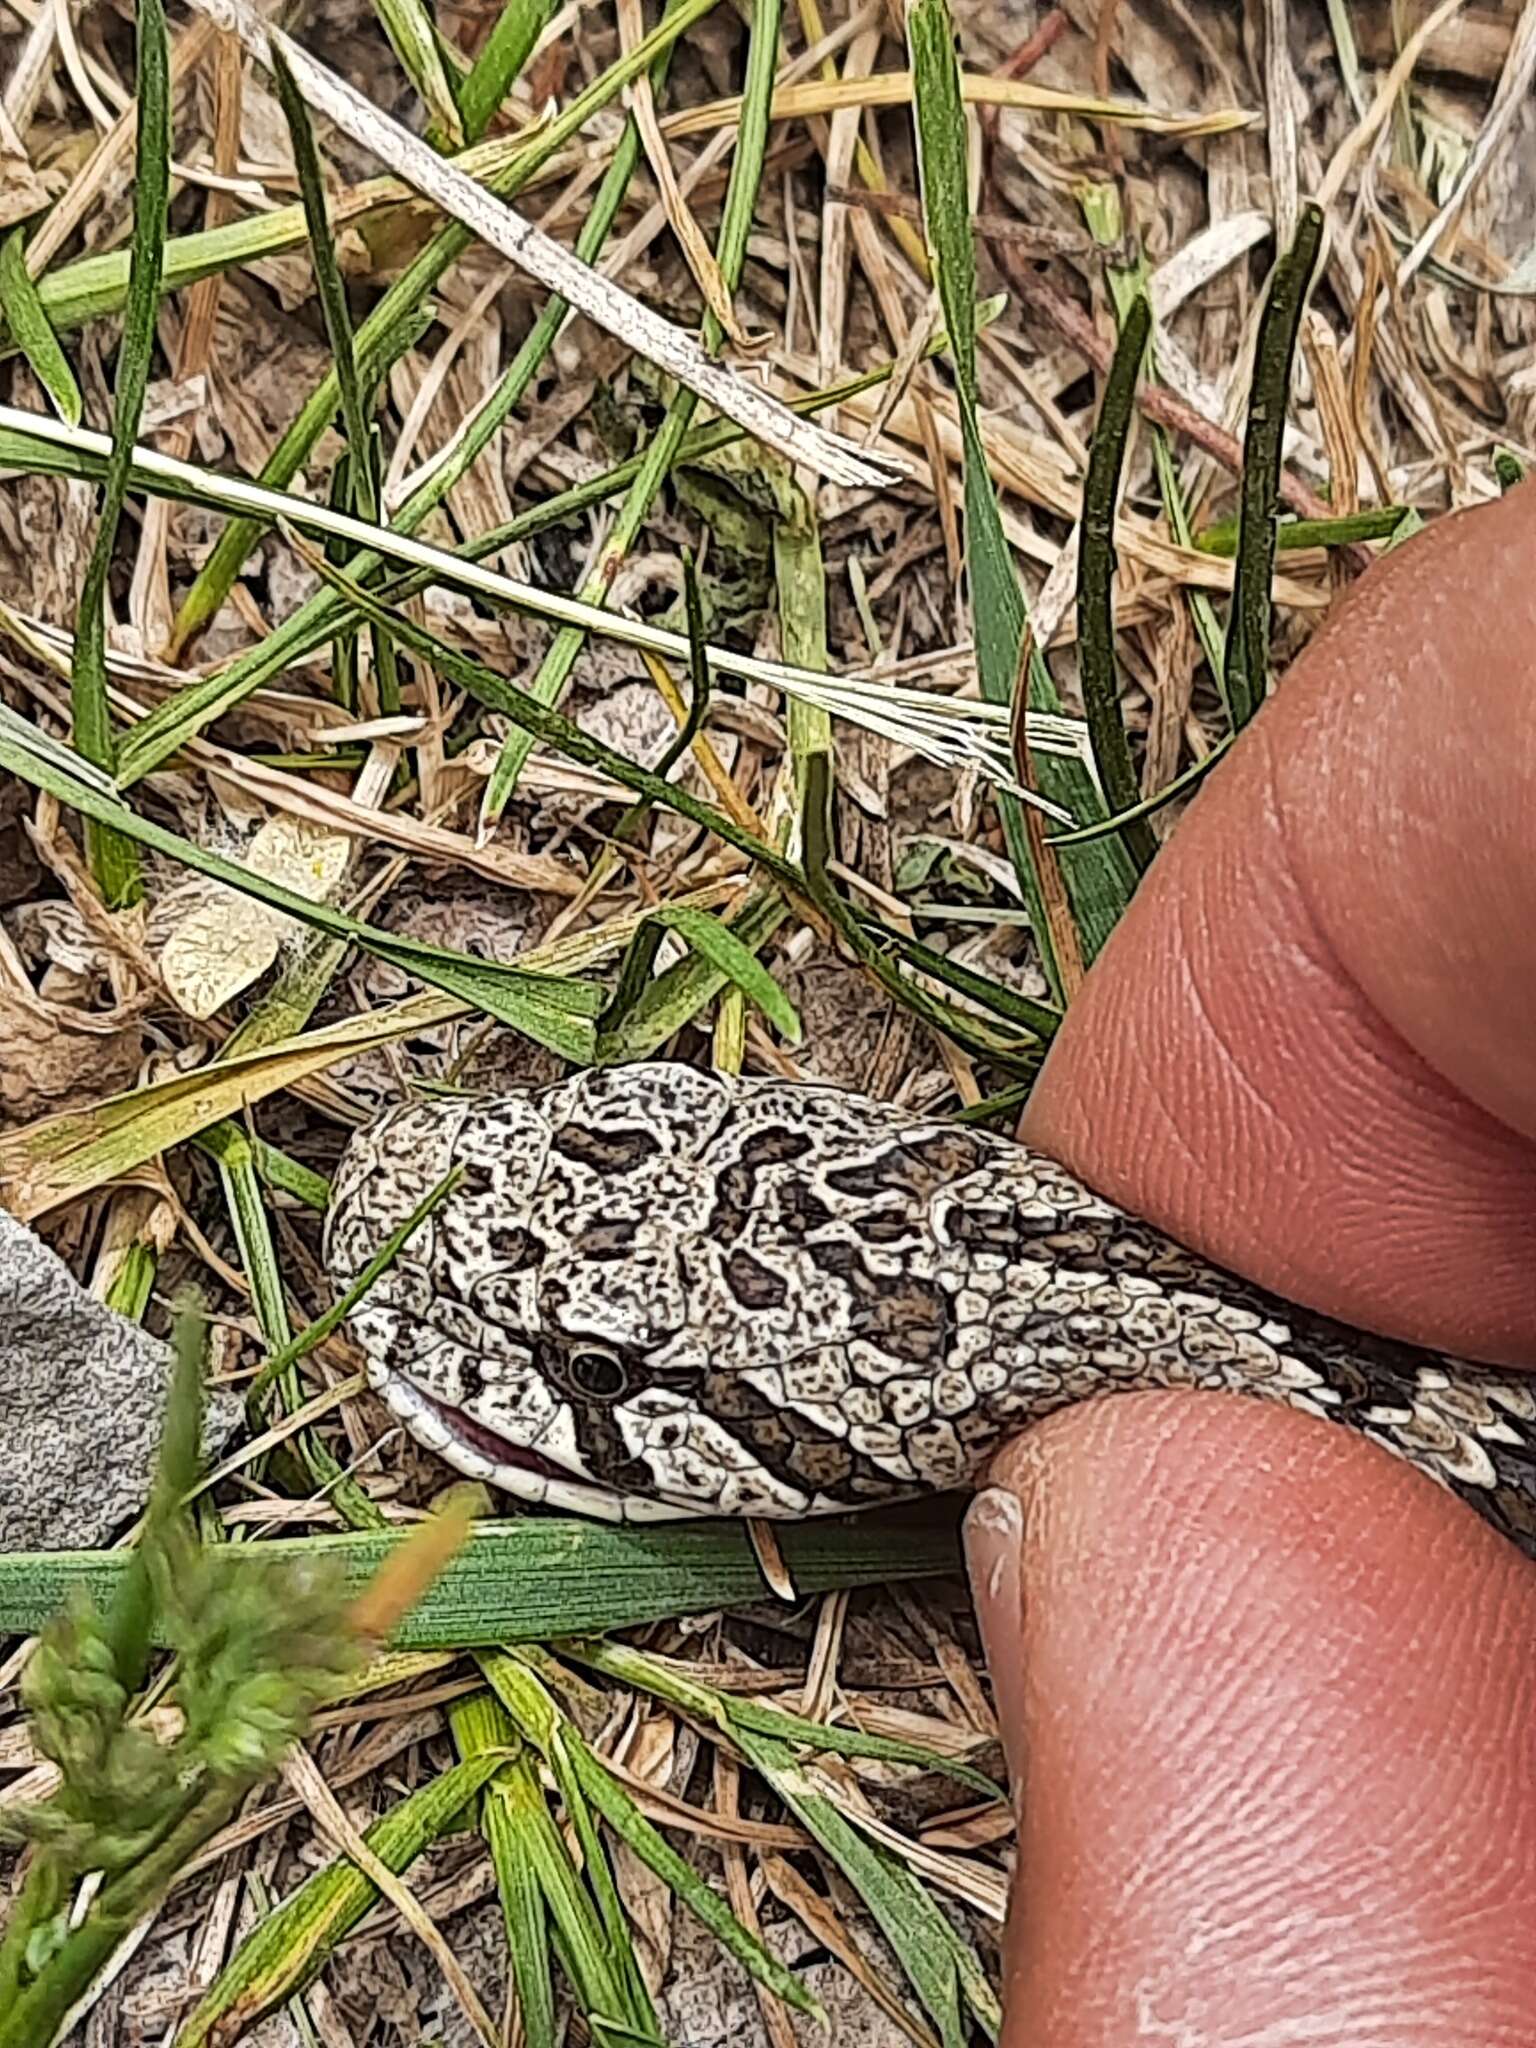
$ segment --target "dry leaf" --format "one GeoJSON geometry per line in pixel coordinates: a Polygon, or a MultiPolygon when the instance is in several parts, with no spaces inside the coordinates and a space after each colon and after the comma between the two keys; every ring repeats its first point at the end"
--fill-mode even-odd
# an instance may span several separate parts
{"type": "MultiPolygon", "coordinates": [[[[267,904],[223,884],[199,882],[187,891],[190,908],[177,922],[160,955],[160,966],[167,988],[180,1008],[192,1018],[205,1019],[271,968],[285,939],[296,930],[295,921],[267,904]]],[[[348,838],[284,814],[259,829],[245,854],[245,864],[265,879],[318,902],[328,900],[345,875],[351,844],[348,838]]]]}
{"type": "Polygon", "coordinates": [[[138,1074],[143,1051],[138,1008],[102,1013],[81,1011],[23,995],[0,982],[0,1123],[20,1123],[130,1088],[138,1074]]]}

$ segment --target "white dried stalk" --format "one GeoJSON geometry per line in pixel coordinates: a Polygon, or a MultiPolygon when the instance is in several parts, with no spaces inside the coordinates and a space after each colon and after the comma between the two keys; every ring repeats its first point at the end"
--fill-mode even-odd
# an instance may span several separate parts
{"type": "Polygon", "coordinates": [[[1486,120],[1463,165],[1450,197],[1431,219],[1398,268],[1396,287],[1400,292],[1434,252],[1450,226],[1459,217],[1471,193],[1506,140],[1517,114],[1529,103],[1533,76],[1536,72],[1536,8],[1527,3],[1516,20],[1505,62],[1486,120]]]}
{"type": "MultiPolygon", "coordinates": [[[[133,453],[134,470],[239,516],[255,515],[293,530],[333,536],[427,573],[444,586],[473,591],[527,614],[610,638],[686,667],[691,651],[687,637],[642,620],[532,585],[407,535],[239,478],[227,477],[136,443],[133,453]]],[[[896,741],[943,765],[977,764],[993,782],[1069,825],[1073,820],[1015,781],[1009,748],[1007,708],[905,688],[870,675],[841,677],[707,645],[703,651],[710,673],[732,675],[824,707],[833,715],[896,741]]],[[[44,415],[0,404],[0,429],[106,458],[111,446],[109,436],[44,415]]]]}
{"type": "Polygon", "coordinates": [[[304,98],[358,145],[368,149],[401,178],[570,305],[660,367],[762,443],[829,480],[847,486],[886,487],[907,474],[903,464],[870,453],[796,415],[762,389],[737,376],[710,358],[691,335],[662,318],[418,140],[276,27],[264,25],[242,0],[193,0],[200,11],[238,35],[243,45],[262,62],[275,51],[288,65],[304,98]]]}

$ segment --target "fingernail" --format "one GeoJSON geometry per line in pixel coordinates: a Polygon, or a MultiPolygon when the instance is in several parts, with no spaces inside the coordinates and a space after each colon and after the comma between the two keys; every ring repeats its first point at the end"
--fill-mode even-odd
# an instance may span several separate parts
{"type": "Polygon", "coordinates": [[[999,1486],[981,1490],[966,1515],[963,1534],[968,1571],[992,1686],[1002,1741],[1015,1787],[1018,1783],[1023,1722],[1023,1605],[1022,1548],[1024,1536],[1024,1511],[1016,1494],[999,1486]]]}
{"type": "Polygon", "coordinates": [[[1023,1512],[1016,1494],[1002,1487],[987,1487],[978,1493],[965,1517],[964,1539],[967,1562],[978,1612],[983,1618],[1001,1602],[1009,1602],[1016,1611],[1019,1591],[1019,1562],[1023,1531],[1023,1512]]]}

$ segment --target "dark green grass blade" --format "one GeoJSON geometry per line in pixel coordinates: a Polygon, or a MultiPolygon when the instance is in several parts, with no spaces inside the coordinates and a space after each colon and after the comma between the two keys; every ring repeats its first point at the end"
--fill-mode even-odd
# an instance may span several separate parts
{"type": "Polygon", "coordinates": [[[459,89],[458,102],[466,139],[471,142],[479,139],[501,105],[512,83],[520,74],[537,41],[555,12],[555,0],[508,0],[459,89]]]}
{"type": "Polygon", "coordinates": [[[1250,395],[1241,479],[1237,566],[1225,661],[1226,688],[1234,731],[1240,730],[1256,712],[1266,693],[1283,438],[1292,367],[1302,316],[1321,249],[1326,217],[1316,205],[1304,206],[1293,245],[1277,265],[1259,328],[1255,373],[1250,395]]]}
{"type": "MultiPolygon", "coordinates": [[[[1136,383],[1151,330],[1151,307],[1145,296],[1138,295],[1125,313],[1092,438],[1084,498],[1077,598],[1081,684],[1089,736],[1104,793],[1112,812],[1133,813],[1141,798],[1123,719],[1115,654],[1112,599],[1115,565],[1114,528],[1125,449],[1132,420],[1136,383]]],[[[1134,817],[1121,827],[1121,838],[1138,869],[1145,871],[1157,854],[1157,841],[1144,817],[1134,817]]]]}

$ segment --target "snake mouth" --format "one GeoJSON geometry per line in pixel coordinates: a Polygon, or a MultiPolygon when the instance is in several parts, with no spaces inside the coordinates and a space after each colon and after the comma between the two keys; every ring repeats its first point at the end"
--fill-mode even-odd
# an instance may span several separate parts
{"type": "Polygon", "coordinates": [[[455,1440],[494,1465],[526,1472],[544,1479],[569,1483],[573,1478],[593,1491],[619,1498],[617,1491],[581,1472],[560,1464],[486,1426],[461,1409],[443,1402],[413,1385],[412,1394],[423,1410],[429,1411],[455,1440]]]}

